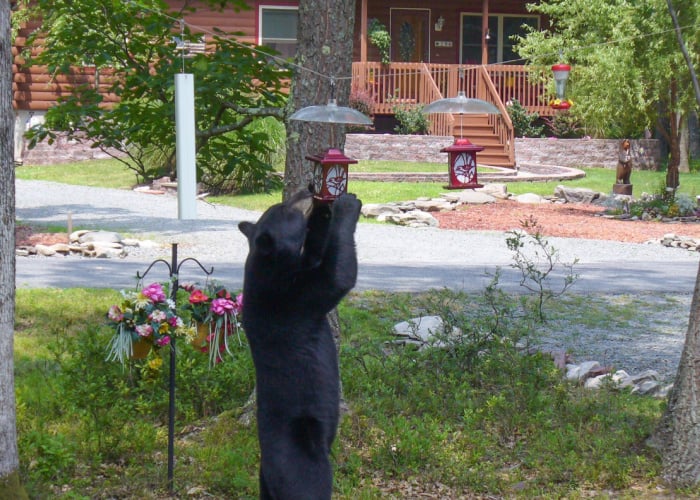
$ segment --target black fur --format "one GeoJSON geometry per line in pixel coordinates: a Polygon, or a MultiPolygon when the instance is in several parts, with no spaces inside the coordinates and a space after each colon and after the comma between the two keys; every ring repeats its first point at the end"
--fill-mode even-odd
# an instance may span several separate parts
{"type": "Polygon", "coordinates": [[[316,205],[307,219],[297,206],[310,195],[303,193],[268,209],[255,224],[243,222],[238,226],[249,240],[249,254],[245,266],[243,324],[250,346],[256,370],[258,433],[261,451],[260,482],[260,499],[330,499],[332,491],[332,469],[329,456],[339,420],[339,378],[336,348],[326,316],[355,285],[357,270],[354,233],[361,205],[354,195],[344,194],[330,206],[322,204],[316,205]]]}

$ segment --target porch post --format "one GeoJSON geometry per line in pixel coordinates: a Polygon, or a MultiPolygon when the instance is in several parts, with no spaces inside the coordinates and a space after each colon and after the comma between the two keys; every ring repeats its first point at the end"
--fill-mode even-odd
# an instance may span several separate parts
{"type": "Polygon", "coordinates": [[[482,54],[482,65],[488,65],[488,40],[486,40],[486,36],[488,32],[489,20],[489,0],[482,0],[482,34],[481,38],[482,54]]]}
{"type": "Polygon", "coordinates": [[[360,27],[360,62],[365,63],[367,60],[367,27],[368,23],[367,14],[367,0],[361,0],[360,27]]]}

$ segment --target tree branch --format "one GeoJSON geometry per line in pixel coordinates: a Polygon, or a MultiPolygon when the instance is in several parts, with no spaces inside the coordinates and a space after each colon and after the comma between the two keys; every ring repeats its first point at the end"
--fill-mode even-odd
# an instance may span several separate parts
{"type": "Polygon", "coordinates": [[[283,108],[275,107],[247,108],[239,106],[236,103],[225,101],[221,104],[224,108],[233,110],[237,113],[248,116],[255,117],[272,116],[281,119],[285,119],[285,112],[283,108]]]}

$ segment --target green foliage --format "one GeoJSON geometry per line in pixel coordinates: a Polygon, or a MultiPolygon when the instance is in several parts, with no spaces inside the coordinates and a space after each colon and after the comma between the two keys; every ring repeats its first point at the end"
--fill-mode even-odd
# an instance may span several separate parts
{"type": "Polygon", "coordinates": [[[430,122],[429,121],[426,114],[422,113],[422,106],[418,106],[410,108],[395,107],[394,109],[395,119],[398,121],[394,131],[399,134],[418,135],[424,135],[429,133],[430,122]]]}
{"type": "MultiPolygon", "coordinates": [[[[195,104],[198,177],[209,189],[260,190],[275,184],[273,168],[267,161],[276,146],[266,134],[265,128],[249,128],[250,124],[266,116],[282,118],[286,97],[281,90],[288,73],[262,59],[252,45],[239,42],[231,35],[219,32],[207,37],[208,51],[203,54],[195,54],[183,62],[173,37],[172,18],[164,15],[169,9],[165,2],[153,0],[145,4],[112,2],[107,5],[96,0],[76,1],[39,1],[43,22],[41,30],[52,50],[42,51],[31,63],[47,65],[52,72],[68,73],[72,67],[86,67],[89,73],[93,67],[101,82],[100,92],[88,85],[77,86],[54,107],[47,112],[46,123],[29,131],[30,147],[42,140],[54,141],[57,132],[66,133],[68,137],[87,140],[95,147],[109,152],[115,150],[127,155],[118,157],[146,181],[166,174],[175,178],[174,77],[184,69],[194,75],[196,97],[195,104]],[[104,106],[104,93],[116,95],[120,101],[110,106],[104,106]]],[[[185,27],[182,38],[189,42],[198,42],[201,37],[185,27]]],[[[217,6],[244,7],[243,1],[211,2],[217,6]]],[[[192,10],[186,7],[184,12],[169,13],[176,20],[192,10]]]]}
{"type": "Polygon", "coordinates": [[[368,39],[371,44],[378,48],[380,55],[380,59],[382,63],[387,64],[391,62],[390,56],[391,38],[387,29],[377,18],[373,18],[368,21],[368,39]]]}
{"type": "Polygon", "coordinates": [[[539,118],[539,114],[535,112],[530,113],[521,105],[517,99],[513,99],[507,107],[508,113],[513,124],[515,136],[518,137],[542,137],[544,126],[535,124],[539,118]]]}
{"type": "Polygon", "coordinates": [[[560,111],[551,118],[543,117],[543,120],[551,136],[559,138],[580,138],[583,134],[583,129],[578,118],[566,110],[560,111]]]}
{"type": "Polygon", "coordinates": [[[341,357],[345,393],[354,411],[343,422],[337,462],[341,484],[355,479],[354,495],[367,491],[357,480],[376,468],[381,471],[380,484],[419,478],[413,485],[442,484],[441,497],[483,496],[513,493],[523,497],[575,496],[595,482],[597,488],[627,489],[636,483],[643,468],[651,475],[658,474],[658,462],[640,446],[661,412],[658,402],[609,391],[591,392],[568,384],[545,354],[530,355],[521,347],[534,339],[516,298],[503,294],[494,302],[493,298],[442,290],[416,296],[386,297],[375,293],[353,298],[341,311],[345,341],[341,357]],[[388,333],[393,323],[406,317],[406,307],[415,315],[441,315],[447,332],[456,326],[462,335],[452,337],[448,347],[416,350],[390,343],[388,333]],[[379,335],[368,338],[367,330],[378,331],[379,335]]]}
{"type": "Polygon", "coordinates": [[[645,193],[640,197],[630,202],[614,202],[610,211],[614,213],[627,213],[633,216],[648,219],[657,219],[690,216],[695,216],[698,212],[697,201],[686,193],[680,193],[675,190],[667,188],[664,182],[658,186],[656,190],[651,194],[645,193]]]}
{"type": "MultiPolygon", "coordinates": [[[[575,0],[569,1],[549,0],[528,5],[530,11],[544,15],[549,21],[548,29],[540,31],[532,30],[526,37],[518,39],[516,48],[520,56],[530,61],[533,68],[539,68],[539,76],[552,82],[550,66],[562,61],[573,65],[565,93],[575,102],[570,112],[583,124],[585,134],[595,137],[640,137],[646,128],[650,128],[671,111],[686,111],[691,109],[692,91],[688,69],[679,50],[665,1],[659,0],[647,2],[630,2],[623,0],[575,0]],[[677,98],[672,98],[671,85],[676,85],[679,91],[677,98]]],[[[681,21],[685,26],[697,24],[699,12],[689,5],[683,11],[686,17],[681,21]]],[[[692,57],[697,57],[697,43],[689,45],[692,57]]],[[[691,38],[696,35],[683,33],[691,38]]]]}

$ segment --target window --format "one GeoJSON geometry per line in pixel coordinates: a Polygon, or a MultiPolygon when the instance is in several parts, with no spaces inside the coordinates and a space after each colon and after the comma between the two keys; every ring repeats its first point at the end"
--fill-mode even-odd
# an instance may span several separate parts
{"type": "Polygon", "coordinates": [[[284,58],[292,58],[295,56],[297,44],[297,25],[298,7],[274,6],[260,6],[259,11],[259,44],[270,46],[279,52],[284,58]]]}
{"type": "MultiPolygon", "coordinates": [[[[518,56],[513,50],[513,42],[511,38],[514,35],[525,35],[524,24],[536,28],[540,25],[538,16],[506,15],[490,15],[488,22],[488,38],[487,42],[489,63],[506,62],[523,63],[517,60],[518,56]]],[[[461,30],[462,34],[460,61],[467,64],[482,64],[481,53],[482,27],[482,14],[462,14],[461,30]]]]}

